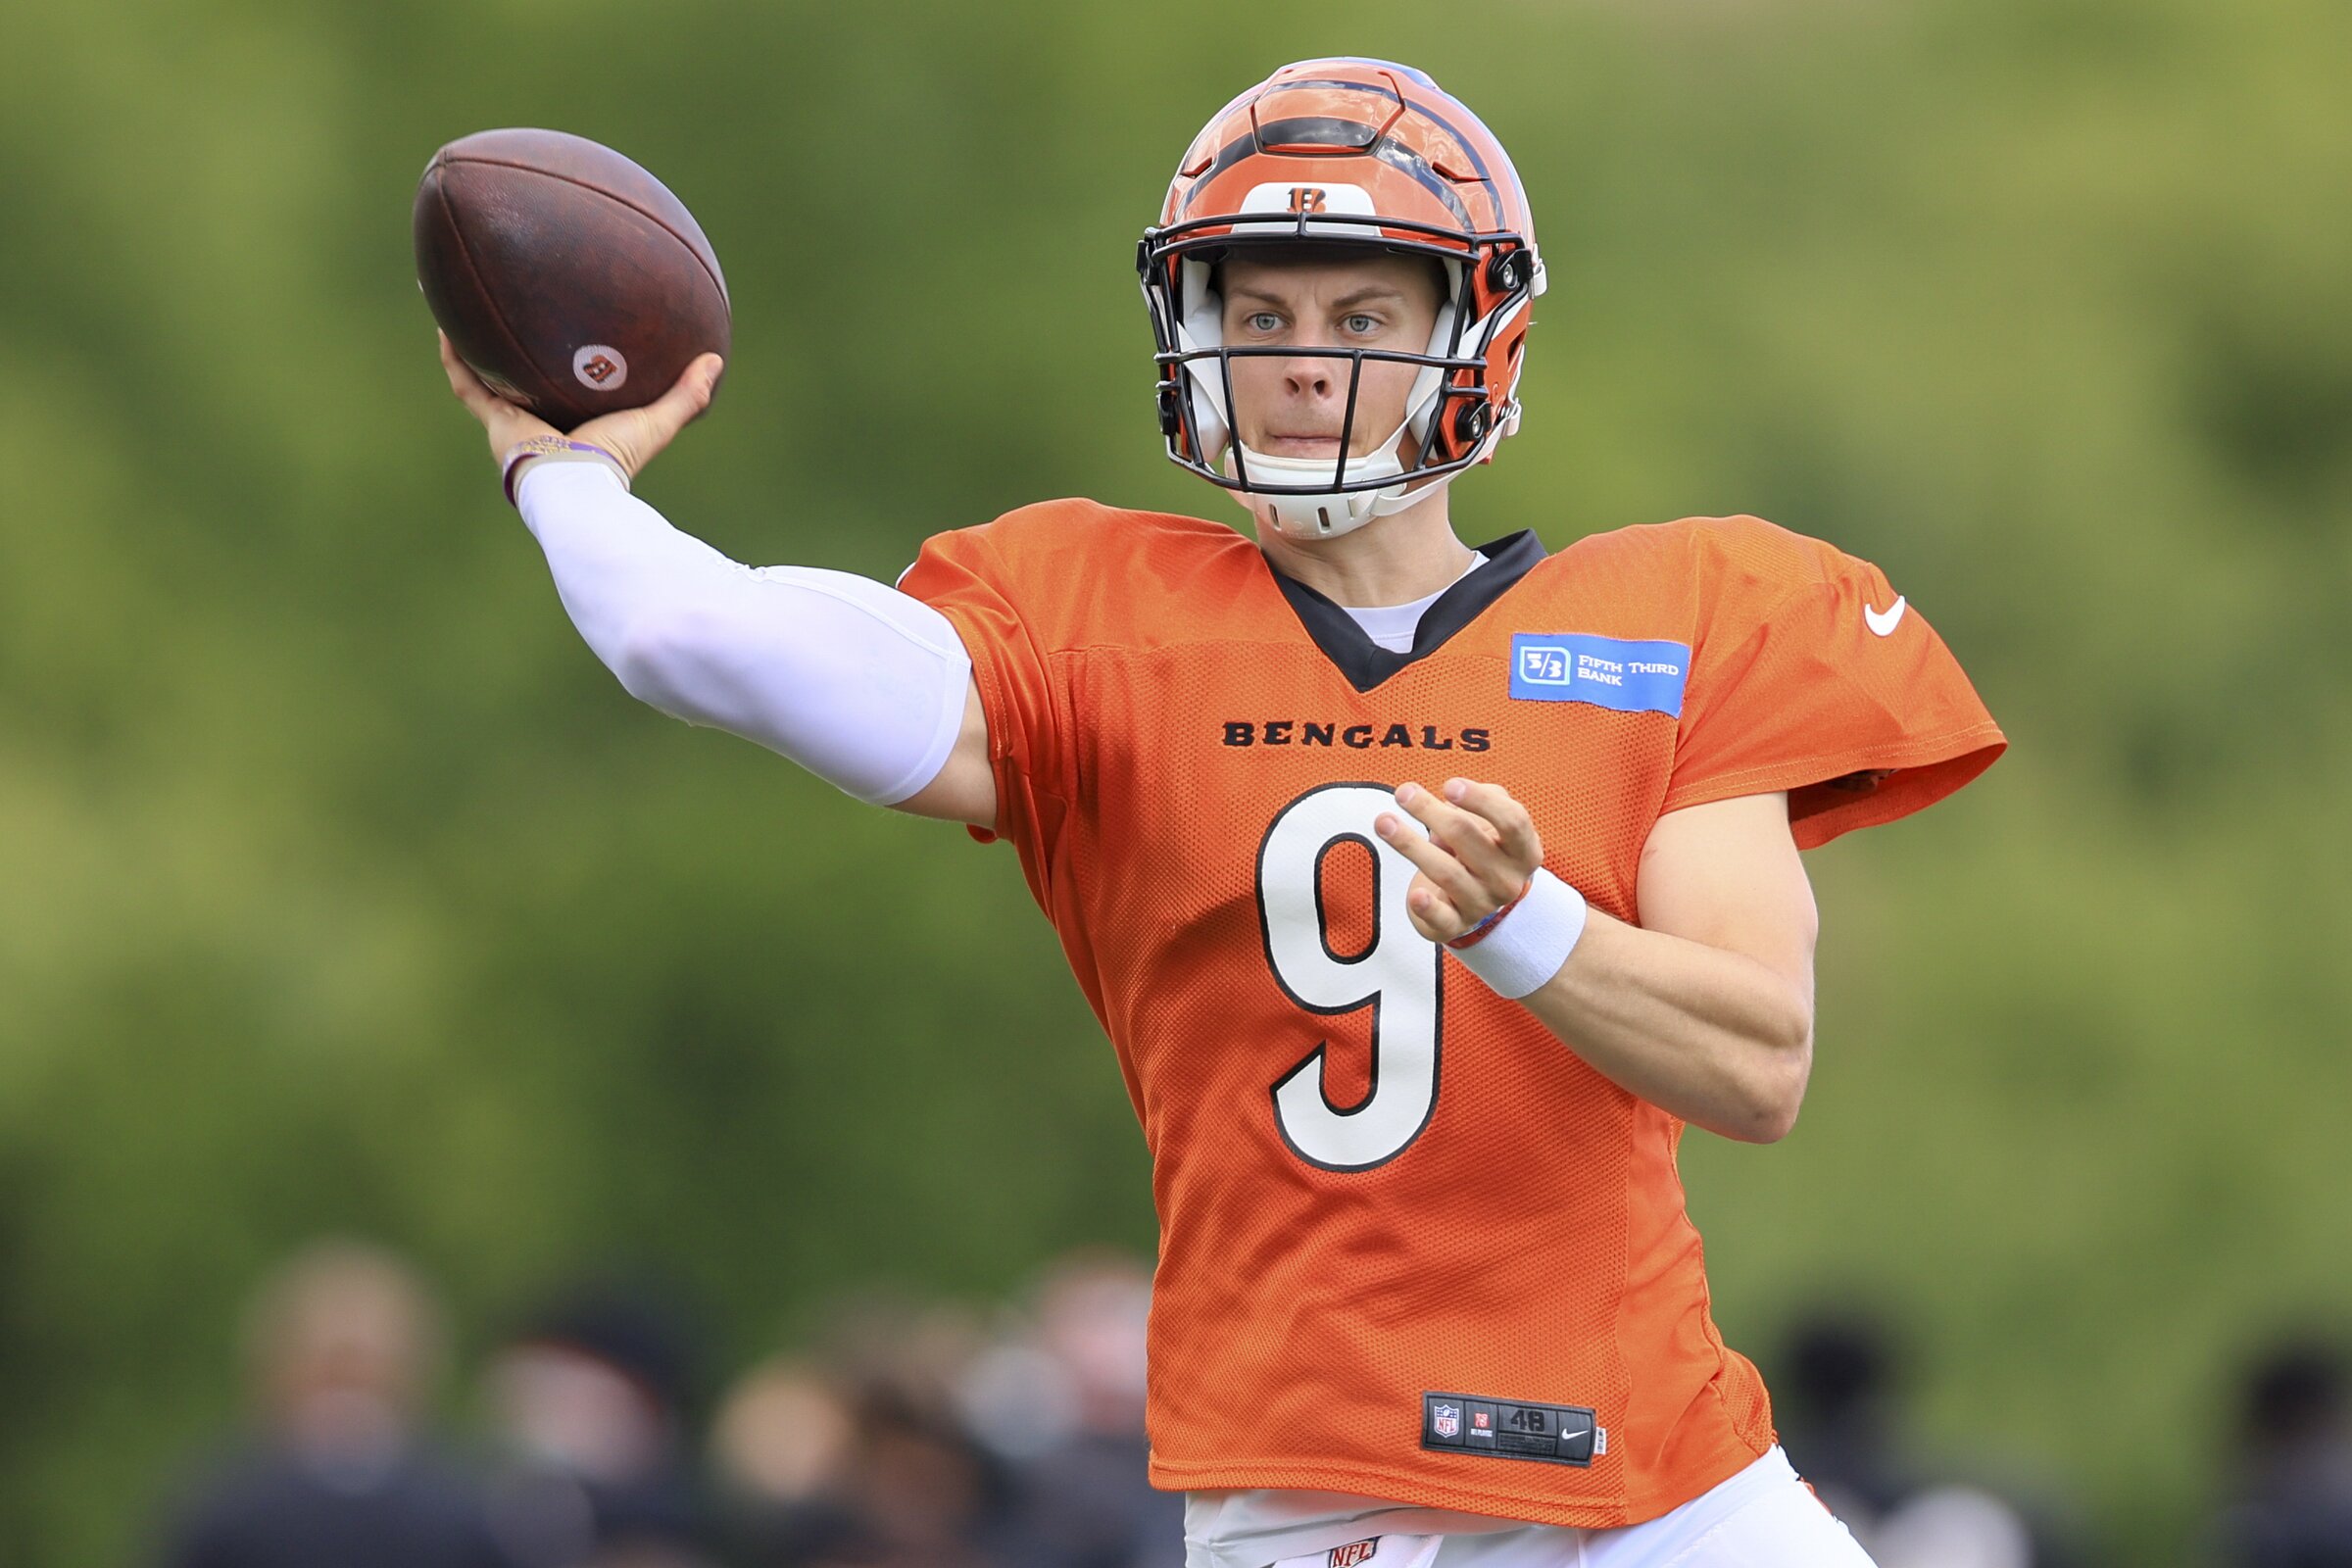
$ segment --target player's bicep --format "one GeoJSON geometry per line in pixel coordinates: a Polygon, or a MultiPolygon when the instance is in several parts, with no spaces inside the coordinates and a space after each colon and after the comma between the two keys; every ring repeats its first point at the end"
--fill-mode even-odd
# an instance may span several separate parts
{"type": "Polygon", "coordinates": [[[1738,797],[1673,811],[1658,819],[1642,852],[1636,894],[1642,927],[1753,958],[1788,981],[1811,1005],[1818,914],[1809,880],[1793,839],[1785,793],[1738,797]]]}
{"type": "Polygon", "coordinates": [[[930,782],[893,808],[908,813],[987,828],[995,826],[998,805],[996,784],[990,759],[988,721],[976,680],[968,676],[960,731],[941,770],[930,782]]]}

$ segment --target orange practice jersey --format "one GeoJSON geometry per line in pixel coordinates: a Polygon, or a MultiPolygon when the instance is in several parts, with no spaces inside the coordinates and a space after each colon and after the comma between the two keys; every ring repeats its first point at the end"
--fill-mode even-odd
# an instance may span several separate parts
{"type": "Polygon", "coordinates": [[[1872,565],[1754,518],[1699,519],[1594,535],[1549,558],[1531,533],[1484,547],[1489,560],[1429,609],[1409,656],[1379,650],[1336,605],[1275,575],[1250,540],[1207,521],[1062,500],[932,539],[901,587],[945,612],[969,649],[989,726],[1000,820],[1117,1055],[1151,1151],[1161,1241],[1151,1328],[1152,1480],[1166,1489],[1292,1488],[1341,1492],[1540,1523],[1604,1528],[1648,1519],[1693,1497],[1768,1449],[1773,1423],[1757,1371],[1718,1337],[1675,1162],[1681,1121],[1607,1082],[1517,1003],[1502,1000],[1410,927],[1402,903],[1411,868],[1370,826],[1396,784],[1461,775],[1500,784],[1531,809],[1549,868],[1608,914],[1635,921],[1638,858],[1660,814],[1709,801],[1786,789],[1801,847],[1919,809],[1983,771],[2005,743],[1943,643],[1872,565]]]}

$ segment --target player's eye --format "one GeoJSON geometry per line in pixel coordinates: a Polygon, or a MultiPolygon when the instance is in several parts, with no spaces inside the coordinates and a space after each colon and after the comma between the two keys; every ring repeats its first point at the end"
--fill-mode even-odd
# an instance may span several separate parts
{"type": "Polygon", "coordinates": [[[1378,318],[1370,315],[1362,313],[1354,313],[1344,318],[1343,325],[1349,333],[1357,335],[1369,335],[1378,330],[1379,323],[1378,318]]]}
{"type": "Polygon", "coordinates": [[[1261,333],[1270,333],[1279,329],[1281,322],[1280,318],[1273,313],[1261,311],[1250,314],[1246,319],[1246,324],[1250,331],[1261,333]]]}

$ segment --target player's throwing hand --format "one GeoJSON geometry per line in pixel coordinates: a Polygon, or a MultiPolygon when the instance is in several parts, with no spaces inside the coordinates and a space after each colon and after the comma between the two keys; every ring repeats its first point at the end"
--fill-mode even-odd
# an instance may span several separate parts
{"type": "Polygon", "coordinates": [[[1417,872],[1407,893],[1407,914],[1425,939],[1442,943],[1455,941],[1521,897],[1544,858],[1539,836],[1528,810],[1500,786],[1457,777],[1445,782],[1442,796],[1409,781],[1395,792],[1398,805],[1428,829],[1426,838],[1395,813],[1382,812],[1373,824],[1385,842],[1414,864],[1417,872]]]}
{"type": "MultiPolygon", "coordinates": [[[[570,431],[570,440],[595,446],[613,457],[631,479],[709,405],[723,363],[717,354],[706,354],[692,362],[668,390],[655,403],[599,416],[570,431]]],[[[517,442],[536,436],[562,436],[548,421],[492,392],[457,354],[444,333],[438,347],[452,392],[485,427],[493,459],[502,463],[517,442]]]]}

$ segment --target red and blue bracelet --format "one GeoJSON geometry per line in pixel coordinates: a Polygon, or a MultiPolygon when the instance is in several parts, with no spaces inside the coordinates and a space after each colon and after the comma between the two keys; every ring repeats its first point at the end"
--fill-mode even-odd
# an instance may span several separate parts
{"type": "Polygon", "coordinates": [[[1507,915],[1523,902],[1536,883],[1532,874],[1513,898],[1480,920],[1467,931],[1444,944],[1447,948],[1458,952],[1476,946],[1507,915]]]}

